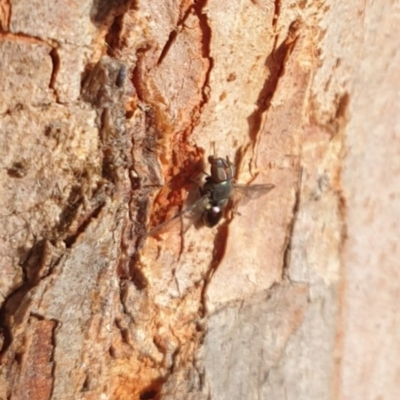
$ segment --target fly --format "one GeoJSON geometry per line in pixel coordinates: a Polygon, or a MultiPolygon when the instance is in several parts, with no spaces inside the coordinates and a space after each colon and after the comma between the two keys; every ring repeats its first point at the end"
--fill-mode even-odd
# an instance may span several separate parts
{"type": "Polygon", "coordinates": [[[213,156],[209,156],[207,161],[211,164],[210,171],[210,175],[207,176],[203,185],[199,188],[200,196],[194,203],[170,219],[150,230],[146,236],[150,236],[155,234],[177,219],[184,216],[188,216],[190,220],[190,224],[185,231],[193,224],[201,220],[204,225],[208,227],[212,227],[218,224],[222,217],[229,201],[234,195],[246,199],[256,199],[266,194],[274,188],[275,184],[261,184],[249,185],[237,184],[234,179],[236,170],[234,164],[230,161],[228,157],[224,158],[213,156]]]}

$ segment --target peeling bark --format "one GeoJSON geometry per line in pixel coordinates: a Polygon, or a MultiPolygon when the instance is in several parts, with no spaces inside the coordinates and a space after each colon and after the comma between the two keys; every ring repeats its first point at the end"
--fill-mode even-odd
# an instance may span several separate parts
{"type": "Polygon", "coordinates": [[[400,81],[397,42],[400,11],[395,5],[355,2],[214,1],[80,1],[47,3],[13,0],[0,2],[0,180],[0,269],[0,399],[13,399],[329,399],[398,397],[399,328],[394,306],[398,303],[397,247],[398,221],[397,132],[399,113],[396,88],[400,81]],[[180,217],[153,236],[147,232],[183,211],[198,193],[198,177],[208,169],[205,160],[215,150],[215,155],[234,159],[239,183],[274,183],[276,188],[267,196],[240,205],[237,211],[229,206],[222,222],[212,230],[195,223],[186,231],[180,217]],[[389,352],[371,340],[376,338],[393,343],[389,352]],[[367,294],[379,287],[380,291],[370,303],[367,294]],[[384,140],[375,132],[392,133],[391,140],[384,140]]]}

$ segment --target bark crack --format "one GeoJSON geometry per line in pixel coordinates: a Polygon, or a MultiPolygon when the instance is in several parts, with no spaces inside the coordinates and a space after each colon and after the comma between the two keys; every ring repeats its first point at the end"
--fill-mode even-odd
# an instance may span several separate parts
{"type": "Polygon", "coordinates": [[[274,3],[274,14],[273,23],[272,23],[274,28],[275,28],[280,15],[281,9],[281,0],[275,0],[274,3]]]}
{"type": "MultiPolygon", "coordinates": [[[[6,298],[0,311],[0,326],[3,336],[3,343],[0,349],[0,358],[7,352],[13,341],[13,327],[16,322],[14,317],[18,313],[20,306],[30,291],[35,287],[44,279],[50,276],[55,266],[59,264],[64,250],[52,245],[48,240],[41,240],[34,244],[29,253],[26,259],[22,264],[22,268],[24,273],[24,284],[15,290],[6,298]]],[[[29,314],[38,319],[44,319],[44,317],[38,314],[31,313],[29,314]]]]}
{"type": "Polygon", "coordinates": [[[160,65],[163,61],[174,43],[179,33],[183,28],[185,22],[192,11],[193,7],[189,7],[184,14],[182,18],[179,19],[176,25],[176,28],[171,31],[168,39],[162,50],[156,65],[160,65]]]}
{"type": "Polygon", "coordinates": [[[0,3],[1,12],[0,13],[0,31],[8,31],[9,29],[12,11],[12,8],[10,0],[2,0],[0,3]]]}
{"type": "Polygon", "coordinates": [[[193,8],[199,20],[199,25],[202,32],[202,57],[208,59],[209,63],[208,69],[205,75],[204,83],[202,89],[202,100],[199,106],[200,106],[200,111],[208,101],[209,97],[210,89],[209,83],[210,77],[211,72],[214,66],[214,60],[211,54],[211,44],[212,32],[205,9],[207,4],[208,0],[200,0],[194,4],[193,8]]]}
{"type": "Polygon", "coordinates": [[[57,78],[58,73],[60,69],[60,58],[56,47],[53,47],[49,54],[52,61],[52,66],[53,66],[49,84],[49,87],[53,90],[55,97],[55,99],[56,103],[60,103],[59,98],[59,96],[57,90],[55,89],[55,85],[57,78]]]}
{"type": "Polygon", "coordinates": [[[227,244],[228,238],[229,225],[232,219],[233,218],[225,218],[225,220],[218,226],[216,234],[214,238],[214,244],[213,251],[212,260],[204,278],[204,284],[200,295],[201,300],[200,305],[201,305],[201,309],[199,313],[203,319],[208,313],[206,296],[207,290],[213,276],[220,264],[226,251],[227,244]]]}
{"type": "Polygon", "coordinates": [[[282,280],[288,279],[289,275],[288,271],[290,266],[290,255],[292,247],[292,243],[293,235],[294,230],[300,208],[301,198],[302,178],[303,172],[303,168],[300,166],[297,183],[295,189],[294,202],[292,210],[292,216],[289,224],[287,228],[285,241],[283,254],[282,273],[282,280]]]}
{"type": "Polygon", "coordinates": [[[268,56],[265,62],[266,69],[269,71],[268,77],[265,81],[263,87],[260,92],[256,104],[256,109],[248,118],[250,141],[255,145],[261,129],[262,119],[263,114],[271,107],[273,97],[276,91],[280,79],[284,74],[286,65],[293,50],[299,35],[298,30],[299,32],[300,25],[298,21],[296,21],[291,24],[286,38],[278,48],[274,48],[272,52],[268,56]]]}

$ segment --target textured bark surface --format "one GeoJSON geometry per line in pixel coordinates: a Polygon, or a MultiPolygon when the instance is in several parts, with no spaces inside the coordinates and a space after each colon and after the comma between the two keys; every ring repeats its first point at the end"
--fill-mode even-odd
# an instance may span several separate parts
{"type": "Polygon", "coordinates": [[[196,1],[56,1],[0,0],[0,325],[0,399],[238,399],[398,399],[400,391],[400,323],[397,310],[400,298],[399,260],[400,210],[400,105],[397,94],[400,83],[400,6],[383,1],[196,1]],[[274,183],[277,187],[268,195],[244,204],[213,229],[193,226],[183,235],[180,220],[153,236],[145,236],[148,230],[177,214],[196,191],[195,178],[208,167],[204,162],[214,152],[235,161],[239,183],[274,183]]]}

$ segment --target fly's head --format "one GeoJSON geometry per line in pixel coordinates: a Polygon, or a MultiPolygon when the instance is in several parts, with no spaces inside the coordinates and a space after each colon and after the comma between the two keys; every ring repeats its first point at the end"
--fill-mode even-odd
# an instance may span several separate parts
{"type": "Polygon", "coordinates": [[[208,156],[208,160],[211,165],[210,172],[211,178],[214,183],[219,183],[234,179],[236,169],[233,163],[231,163],[228,157],[225,159],[218,157],[212,156],[208,156]]]}

